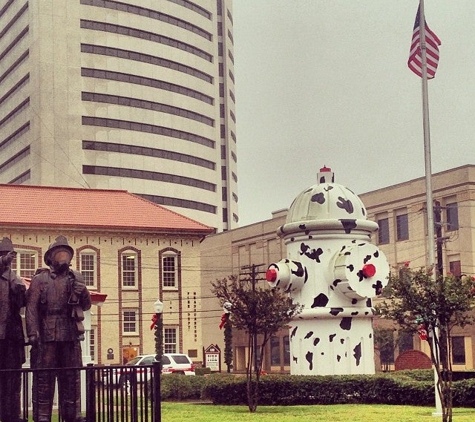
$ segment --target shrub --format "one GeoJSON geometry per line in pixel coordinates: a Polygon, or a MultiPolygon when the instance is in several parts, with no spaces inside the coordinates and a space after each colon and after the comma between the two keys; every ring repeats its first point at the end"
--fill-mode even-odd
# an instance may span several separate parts
{"type": "Polygon", "coordinates": [[[211,369],[208,367],[199,367],[195,368],[195,373],[197,376],[201,376],[211,374],[211,369]]]}
{"type": "Polygon", "coordinates": [[[475,407],[475,379],[467,379],[459,381],[453,383],[454,389],[453,406],[458,407],[475,407]]]}
{"type": "Polygon", "coordinates": [[[418,381],[434,381],[434,369],[419,369],[417,370],[403,370],[390,373],[392,377],[403,378],[418,381]]]}
{"type": "Polygon", "coordinates": [[[290,405],[305,404],[343,404],[355,403],[406,404],[431,405],[434,401],[432,384],[424,382],[414,382],[402,381],[383,375],[356,375],[352,376],[289,376],[270,378],[264,378],[260,390],[260,404],[290,405]]]}
{"type": "Polygon", "coordinates": [[[247,404],[246,378],[227,374],[214,374],[205,378],[205,383],[203,383],[202,394],[202,398],[210,400],[215,404],[247,404]]]}
{"type": "MultiPolygon", "coordinates": [[[[386,375],[355,375],[333,376],[312,376],[270,375],[262,378],[259,388],[259,404],[264,405],[347,404],[351,403],[382,404],[397,404],[431,406],[435,405],[433,381],[416,381],[409,379],[400,379],[386,375]]],[[[244,379],[231,377],[217,382],[212,381],[204,387],[204,395],[215,404],[246,404],[246,388],[244,379]]]]}
{"type": "Polygon", "coordinates": [[[201,396],[202,383],[203,379],[202,377],[178,375],[161,375],[161,394],[162,400],[175,400],[179,401],[192,400],[200,400],[201,396]]]}
{"type": "MultiPolygon", "coordinates": [[[[259,405],[307,405],[344,404],[390,404],[424,406],[435,406],[435,396],[433,370],[417,371],[404,371],[388,374],[364,375],[318,376],[269,375],[262,377],[259,386],[259,405]]],[[[206,377],[194,376],[176,376],[172,375],[162,376],[161,394],[163,400],[209,400],[218,405],[247,405],[246,378],[230,374],[212,374],[206,377]]],[[[457,381],[453,383],[454,407],[475,407],[475,379],[457,381]]]]}

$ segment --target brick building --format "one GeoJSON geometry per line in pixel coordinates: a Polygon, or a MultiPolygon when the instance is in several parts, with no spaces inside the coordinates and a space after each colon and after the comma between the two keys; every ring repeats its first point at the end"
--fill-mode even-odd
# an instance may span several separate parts
{"type": "MultiPolygon", "coordinates": [[[[427,214],[425,177],[416,179],[360,195],[368,213],[368,218],[378,223],[380,229],[373,240],[386,255],[394,270],[406,264],[415,269],[425,266],[428,246],[427,233],[427,214]]],[[[434,246],[437,265],[444,274],[449,273],[456,275],[466,274],[471,275],[475,274],[475,165],[467,165],[434,174],[432,180],[435,233],[434,246]]],[[[469,326],[464,329],[455,328],[453,332],[453,355],[452,359],[454,370],[474,369],[475,359],[475,326],[469,326]]],[[[417,336],[412,337],[402,334],[399,339],[395,338],[395,350],[388,358],[392,363],[398,354],[412,348],[423,351],[429,355],[428,342],[421,342],[417,336]]]]}
{"type": "Polygon", "coordinates": [[[89,354],[94,362],[100,364],[117,364],[123,362],[130,354],[154,352],[154,336],[150,326],[154,310],[153,303],[159,298],[163,302],[164,342],[165,352],[186,352],[197,362],[202,361],[202,338],[200,282],[201,277],[200,246],[204,237],[215,230],[209,227],[125,191],[8,185],[0,185],[0,201],[2,212],[0,219],[0,235],[11,239],[18,254],[13,266],[18,274],[30,278],[38,267],[44,267],[43,256],[49,245],[60,234],[66,236],[75,253],[71,267],[83,272],[89,291],[107,294],[105,305],[92,308],[89,354]]]}

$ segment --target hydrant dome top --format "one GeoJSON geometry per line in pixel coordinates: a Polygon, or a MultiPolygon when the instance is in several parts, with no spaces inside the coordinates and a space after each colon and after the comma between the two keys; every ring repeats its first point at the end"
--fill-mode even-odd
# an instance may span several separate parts
{"type": "Polygon", "coordinates": [[[367,232],[373,232],[377,230],[378,226],[375,222],[368,220],[365,206],[358,196],[345,186],[333,182],[333,174],[329,168],[323,167],[318,175],[318,183],[306,189],[295,198],[288,211],[286,223],[280,227],[278,232],[283,235],[300,231],[317,230],[342,230],[347,233],[355,229],[367,232]]]}
{"type": "Polygon", "coordinates": [[[341,185],[333,183],[323,183],[314,185],[301,192],[294,200],[288,211],[286,223],[310,220],[330,220],[346,219],[350,218],[355,219],[367,219],[366,209],[360,198],[349,189],[341,185]]]}

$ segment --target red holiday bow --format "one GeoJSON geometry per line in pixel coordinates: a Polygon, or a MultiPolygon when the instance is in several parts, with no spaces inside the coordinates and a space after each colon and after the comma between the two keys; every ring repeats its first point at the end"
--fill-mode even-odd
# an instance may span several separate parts
{"type": "Polygon", "coordinates": [[[154,314],[152,318],[152,323],[150,327],[150,330],[154,330],[152,329],[156,326],[158,319],[156,314],[154,314]]]}
{"type": "Polygon", "coordinates": [[[219,327],[221,329],[223,328],[227,320],[229,314],[227,313],[223,313],[221,317],[221,321],[219,327]]]}

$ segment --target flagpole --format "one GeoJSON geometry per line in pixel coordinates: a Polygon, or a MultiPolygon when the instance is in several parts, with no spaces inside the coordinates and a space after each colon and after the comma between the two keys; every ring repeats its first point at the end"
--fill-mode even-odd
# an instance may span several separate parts
{"type": "Polygon", "coordinates": [[[435,267],[435,255],[434,238],[435,234],[434,225],[434,214],[432,186],[431,154],[429,112],[428,95],[427,60],[426,49],[425,27],[424,0],[420,0],[420,37],[422,65],[422,93],[423,115],[424,148],[425,168],[426,191],[427,213],[427,223],[428,243],[427,266],[429,270],[433,271],[435,267]]]}
{"type": "MultiPolygon", "coordinates": [[[[422,93],[423,115],[424,150],[425,168],[426,195],[427,217],[427,247],[428,251],[427,256],[427,264],[428,270],[432,272],[433,277],[435,277],[435,248],[434,239],[435,235],[434,222],[434,210],[433,203],[432,180],[431,157],[430,129],[429,114],[428,91],[427,64],[425,26],[424,0],[420,0],[419,10],[420,26],[420,39],[422,66],[422,93]]],[[[432,416],[438,416],[442,415],[441,402],[437,387],[438,381],[438,377],[436,369],[434,367],[435,399],[436,409],[432,416]]],[[[438,353],[435,344],[435,338],[433,340],[434,353],[438,353]]]]}

